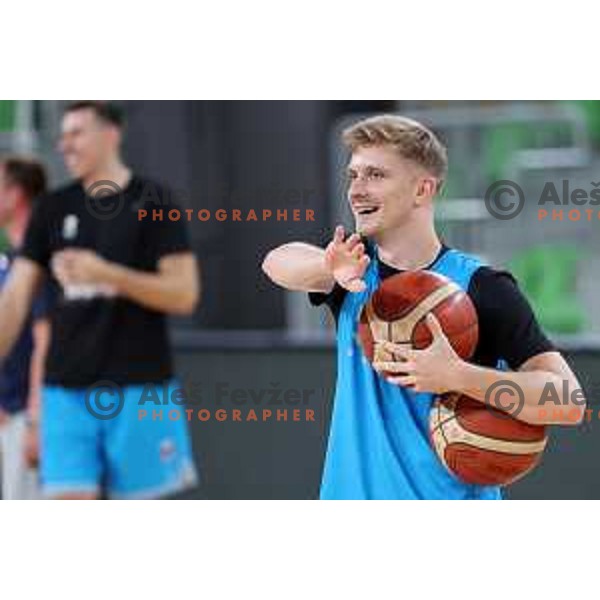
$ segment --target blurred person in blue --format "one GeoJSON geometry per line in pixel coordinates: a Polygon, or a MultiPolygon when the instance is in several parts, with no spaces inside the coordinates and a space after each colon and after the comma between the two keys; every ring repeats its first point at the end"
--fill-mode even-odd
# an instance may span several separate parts
{"type": "Polygon", "coordinates": [[[63,114],[60,147],[66,166],[75,181],[45,196],[36,208],[26,234],[22,249],[0,300],[0,356],[5,356],[20,332],[36,289],[48,275],[61,289],[51,315],[52,332],[42,402],[41,437],[41,484],[46,497],[67,499],[126,498],[156,498],[180,492],[196,484],[197,478],[186,420],[139,420],[139,407],[164,409],[165,415],[181,406],[171,404],[174,390],[181,388],[175,380],[167,328],[167,315],[189,315],[195,310],[200,294],[199,269],[183,222],[138,219],[137,210],[154,208],[157,197],[162,205],[173,202],[165,187],[131,172],[120,157],[125,117],[118,106],[108,102],[82,101],[69,104],[63,114]],[[155,391],[164,390],[160,399],[155,391]]]}
{"type": "MultiPolygon", "coordinates": [[[[40,497],[36,467],[38,462],[38,432],[40,396],[50,333],[48,315],[50,291],[43,291],[36,298],[23,328],[10,353],[0,365],[0,450],[3,499],[35,499],[40,497]]],[[[23,157],[11,156],[0,159],[0,226],[3,230],[8,246],[0,256],[0,289],[4,287],[21,245],[30,219],[34,202],[46,192],[46,175],[43,166],[37,161],[23,157]]]]}

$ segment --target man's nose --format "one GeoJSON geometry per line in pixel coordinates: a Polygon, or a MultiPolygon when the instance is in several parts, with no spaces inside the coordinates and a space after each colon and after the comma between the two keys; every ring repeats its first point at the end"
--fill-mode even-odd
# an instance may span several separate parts
{"type": "Polygon", "coordinates": [[[349,194],[351,198],[355,197],[359,198],[365,196],[367,189],[366,182],[361,178],[357,177],[351,181],[349,188],[349,194]]]}
{"type": "Polygon", "coordinates": [[[364,183],[360,183],[355,180],[351,185],[348,192],[351,201],[357,201],[364,200],[368,195],[367,191],[367,187],[364,183]]]}

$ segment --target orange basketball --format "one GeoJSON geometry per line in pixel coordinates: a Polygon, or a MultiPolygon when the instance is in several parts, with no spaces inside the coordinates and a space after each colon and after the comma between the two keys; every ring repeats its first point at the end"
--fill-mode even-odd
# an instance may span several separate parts
{"type": "Polygon", "coordinates": [[[467,360],[474,354],[478,338],[478,328],[476,311],[468,295],[456,283],[441,275],[425,270],[403,272],[385,279],[362,310],[358,327],[359,338],[366,356],[371,362],[394,360],[389,352],[385,351],[378,342],[389,341],[416,349],[423,349],[431,343],[432,337],[425,321],[426,316],[430,311],[436,316],[451,345],[460,357],[467,360]]]}
{"type": "Polygon", "coordinates": [[[439,397],[434,403],[430,416],[430,433],[432,445],[443,464],[460,479],[468,484],[487,485],[506,485],[514,482],[529,472],[538,464],[547,442],[545,426],[533,425],[515,419],[506,413],[461,394],[450,393],[439,397]]]}

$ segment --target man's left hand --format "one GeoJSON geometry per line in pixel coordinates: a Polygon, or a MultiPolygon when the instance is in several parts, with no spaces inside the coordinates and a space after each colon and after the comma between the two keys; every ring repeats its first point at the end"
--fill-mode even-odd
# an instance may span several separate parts
{"type": "Polygon", "coordinates": [[[426,349],[416,350],[390,342],[381,342],[384,349],[402,358],[398,361],[374,362],[373,367],[380,373],[385,372],[387,381],[391,383],[411,388],[414,392],[424,392],[440,394],[457,389],[455,383],[463,361],[454,350],[443,331],[439,322],[433,314],[429,313],[426,318],[426,322],[434,340],[426,349]]]}
{"type": "Polygon", "coordinates": [[[54,274],[63,286],[69,285],[90,284],[103,284],[110,283],[110,263],[95,252],[91,250],[78,248],[69,248],[56,253],[52,259],[52,269],[54,274]]]}

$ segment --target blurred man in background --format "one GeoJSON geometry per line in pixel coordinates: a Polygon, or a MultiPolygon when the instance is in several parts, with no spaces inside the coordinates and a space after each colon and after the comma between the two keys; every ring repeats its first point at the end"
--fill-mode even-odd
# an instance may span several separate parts
{"type": "MultiPolygon", "coordinates": [[[[48,305],[48,294],[41,294],[36,300],[23,328],[10,353],[0,365],[0,445],[2,480],[2,498],[7,499],[33,499],[39,496],[36,470],[38,441],[38,425],[40,396],[50,331],[47,315],[48,305]]],[[[18,157],[8,157],[0,161],[0,224],[6,236],[9,247],[0,257],[0,288],[4,287],[17,253],[21,247],[30,218],[34,200],[46,192],[46,176],[43,166],[35,161],[18,157]]]]}
{"type": "Polygon", "coordinates": [[[35,211],[19,256],[0,301],[0,355],[5,355],[20,332],[36,289],[48,273],[61,285],[61,295],[52,314],[52,335],[43,398],[41,441],[41,478],[45,494],[54,498],[95,499],[103,489],[109,497],[128,498],[156,497],[180,491],[194,484],[196,479],[186,421],[169,419],[171,397],[176,388],[167,333],[166,314],[192,314],[199,299],[199,273],[183,222],[137,219],[138,210],[168,195],[164,189],[133,174],[119,157],[124,119],[120,109],[111,103],[87,101],[70,104],[63,114],[61,145],[65,163],[76,181],[47,196],[35,211]],[[139,419],[139,408],[164,409],[162,417],[144,421],[139,419]],[[92,191],[100,186],[108,186],[101,197],[92,191]],[[157,400],[157,389],[165,393],[157,400]]]}

